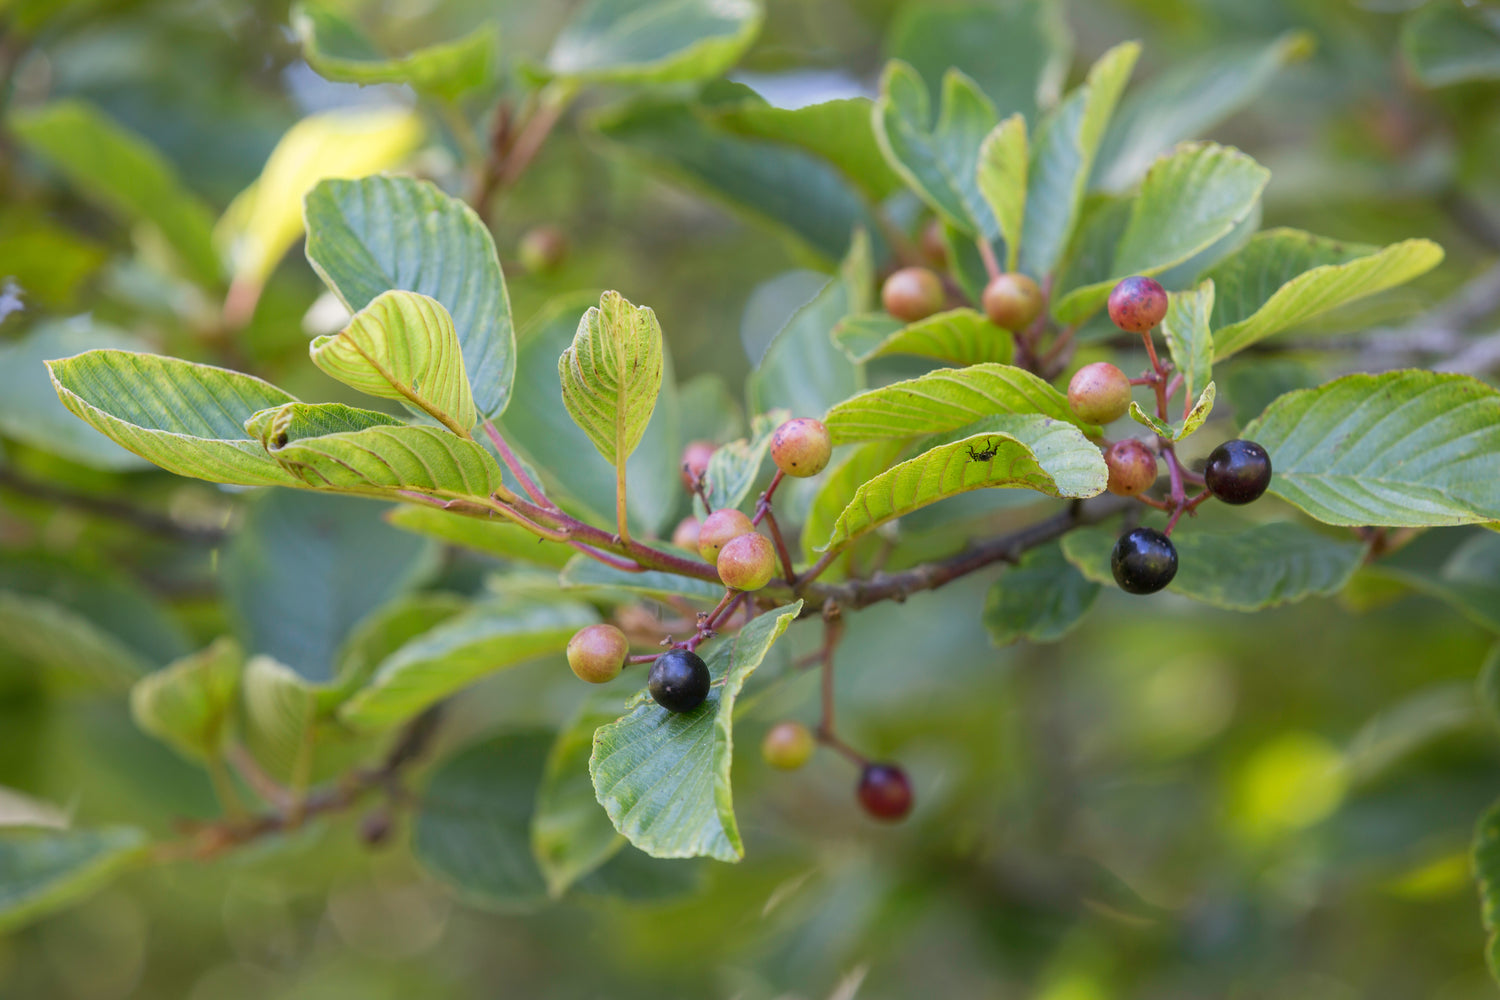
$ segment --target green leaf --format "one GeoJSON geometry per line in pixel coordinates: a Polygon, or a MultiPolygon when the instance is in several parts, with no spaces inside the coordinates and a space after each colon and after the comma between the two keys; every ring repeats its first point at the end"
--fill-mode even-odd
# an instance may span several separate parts
{"type": "Polygon", "coordinates": [[[996,220],[979,189],[976,170],[981,145],[998,120],[993,105],[973,81],[956,69],[944,74],[939,116],[933,123],[927,87],[911,65],[893,60],[883,72],[880,96],[873,109],[874,134],[889,165],[943,220],[968,235],[993,240],[1000,235],[996,220]]]}
{"type": "Polygon", "coordinates": [[[1274,229],[1258,234],[1242,249],[1212,269],[1207,276],[1215,282],[1216,292],[1213,319],[1216,360],[1221,360],[1269,336],[1342,305],[1404,283],[1434,268],[1444,257],[1440,246],[1424,239],[1407,240],[1382,249],[1341,243],[1290,229],[1274,229]]]}
{"type": "Polygon", "coordinates": [[[542,539],[514,523],[496,518],[487,520],[464,516],[430,506],[406,505],[391,510],[385,517],[395,527],[444,542],[473,550],[498,559],[523,561],[559,569],[575,554],[574,550],[563,544],[542,539]]]}
{"type": "Polygon", "coordinates": [[[141,678],[130,691],[130,705],[133,718],[140,728],[167,743],[190,759],[211,759],[218,756],[229,733],[240,676],[244,666],[244,652],[234,640],[224,636],[201,650],[141,678]]]}
{"type": "Polygon", "coordinates": [[[278,462],[309,487],[394,499],[393,491],[416,492],[445,500],[466,499],[485,500],[498,491],[505,492],[500,468],[483,446],[432,426],[374,426],[363,430],[300,439],[269,451],[278,462]]]}
{"type": "Polygon", "coordinates": [[[468,609],[471,601],[456,594],[437,592],[419,592],[392,601],[363,619],[352,631],[337,653],[336,684],[332,696],[320,698],[320,708],[326,711],[336,707],[349,695],[364,685],[383,661],[409,642],[468,609]]]}
{"type": "MultiPolygon", "coordinates": [[[[777,428],[791,416],[788,410],[776,410],[757,416],[752,422],[751,439],[742,438],[717,447],[705,470],[703,478],[704,489],[712,509],[717,510],[739,506],[749,493],[759,475],[772,436],[777,428]]],[[[695,512],[701,517],[706,515],[701,500],[695,498],[695,512]]]]}
{"type": "Polygon", "coordinates": [[[0,829],[0,931],[10,931],[93,893],[124,872],[144,865],[148,859],[148,838],[143,831],[123,826],[94,830],[45,830],[17,828],[0,829]]]}
{"type": "Polygon", "coordinates": [[[605,292],[598,307],[589,309],[581,319],[571,346],[559,357],[558,370],[564,403],[572,419],[587,435],[603,457],[614,466],[623,466],[645,432],[662,386],[664,365],[662,333],[653,310],[634,306],[616,292],[605,292]]]}
{"type": "Polygon", "coordinates": [[[721,584],[661,571],[630,572],[614,568],[585,555],[579,554],[574,556],[564,568],[559,578],[559,585],[565,590],[602,591],[624,592],[659,599],[677,597],[714,602],[723,596],[724,588],[721,584]]]}
{"type": "Polygon", "coordinates": [[[310,779],[318,720],[319,695],[312,684],[292,668],[269,656],[256,655],[246,663],[240,682],[240,714],[238,725],[246,746],[259,764],[275,779],[299,787],[305,787],[310,779]]]}
{"type": "Polygon", "coordinates": [[[718,76],[734,64],[758,34],[764,12],[757,0],[586,0],[572,15],[555,40],[545,62],[549,75],[574,82],[655,83],[698,80],[718,76]]]}
{"type": "Polygon", "coordinates": [[[352,312],[361,311],[385,291],[398,288],[435,298],[448,312],[462,348],[462,363],[471,385],[474,404],[482,418],[494,418],[506,410],[514,381],[516,348],[508,292],[489,229],[467,205],[427,182],[397,177],[367,177],[357,180],[324,180],[308,192],[305,202],[308,261],[352,312]]]}
{"type": "Polygon", "coordinates": [[[489,674],[547,653],[561,652],[576,631],[599,620],[591,607],[574,602],[557,600],[525,602],[514,600],[501,603],[481,604],[410,641],[380,663],[369,683],[340,707],[339,718],[348,725],[360,729],[382,729],[397,725],[438,701],[489,674]]]}
{"type": "Polygon", "coordinates": [[[732,718],[736,696],[775,642],[802,610],[801,600],[758,616],[736,635],[716,642],[706,658],[715,683],[706,701],[692,712],[671,713],[647,699],[640,699],[629,714],[597,731],[589,767],[596,794],[617,829],[640,849],[657,858],[708,856],[724,861],[738,861],[744,853],[733,809],[730,770],[733,751],[732,718]]]}
{"type": "Polygon", "coordinates": [[[872,100],[863,97],[840,99],[794,108],[775,107],[746,88],[745,99],[732,104],[714,106],[715,120],[725,128],[743,136],[773,141],[802,149],[827,161],[847,180],[877,203],[901,188],[901,178],[886,164],[871,126],[872,100]]]}
{"type": "Polygon", "coordinates": [[[530,834],[533,814],[552,737],[544,731],[523,731],[505,734],[467,748],[439,764],[426,788],[414,824],[412,851],[423,866],[461,900],[486,909],[515,912],[546,902],[547,887],[532,851],[530,834]]]}
{"type": "Polygon", "coordinates": [[[130,470],[149,467],[149,462],[123,449],[69,412],[51,383],[44,362],[102,348],[137,351],[146,345],[139,339],[85,318],[37,324],[23,338],[0,345],[0,433],[23,443],[84,465],[109,470],[130,470]]]}
{"type": "Polygon", "coordinates": [[[1467,376],[1413,370],[1346,376],[1315,389],[1294,392],[1279,398],[1244,429],[1241,436],[1259,442],[1269,453],[1274,467],[1270,490],[1325,523],[1341,525],[1436,526],[1500,520],[1500,476],[1494,475],[1500,456],[1500,391],[1467,376]]]}
{"type": "Polygon", "coordinates": [[[1288,32],[1269,43],[1230,44],[1165,69],[1122,100],[1100,147],[1092,181],[1096,187],[1116,192],[1131,188],[1158,155],[1179,142],[1199,136],[1244,107],[1260,94],[1283,66],[1307,57],[1315,47],[1314,37],[1303,31],[1288,32]]]}
{"type": "Polygon", "coordinates": [[[1239,150],[1210,143],[1188,143],[1156,162],[1147,173],[1139,193],[1132,202],[1129,220],[1116,247],[1110,276],[1099,282],[1066,290],[1052,310],[1061,323],[1079,322],[1103,306],[1115,284],[1125,276],[1157,274],[1190,258],[1232,232],[1254,209],[1271,174],[1239,150]]]}
{"type": "Polygon", "coordinates": [[[1488,809],[1480,819],[1475,832],[1472,854],[1473,869],[1477,879],[1480,898],[1482,923],[1487,934],[1485,956],[1492,978],[1500,983],[1500,801],[1488,809]]]}
{"type": "Polygon", "coordinates": [[[746,395],[751,412],[763,413],[780,408],[798,414],[815,414],[865,388],[864,371],[833,343],[831,332],[846,315],[869,309],[873,280],[873,263],[870,243],[863,230],[857,230],[838,273],[812,300],[796,312],[776,335],[746,381],[746,395]]]}
{"type": "Polygon", "coordinates": [[[651,96],[603,111],[590,119],[594,129],[652,170],[719,201],[737,213],[762,224],[768,222],[796,236],[801,245],[826,261],[838,261],[848,245],[850,232],[857,227],[872,228],[876,224],[861,197],[833,164],[814,154],[782,142],[741,135],[717,117],[713,110],[675,99],[651,96]]]}
{"type": "Polygon", "coordinates": [[[533,853],[547,883],[549,895],[557,899],[579,880],[602,866],[628,842],[617,832],[596,798],[587,765],[594,745],[595,731],[621,716],[622,697],[614,692],[597,695],[584,703],[558,734],[548,755],[536,801],[536,811],[531,831],[533,853]]]}
{"type": "Polygon", "coordinates": [[[1195,397],[1212,379],[1213,343],[1210,322],[1215,296],[1215,284],[1209,278],[1192,290],[1170,293],[1168,311],[1162,323],[1162,332],[1177,370],[1183,376],[1185,393],[1188,398],[1195,397]]]}
{"type": "Polygon", "coordinates": [[[314,404],[294,402],[258,411],[245,421],[244,427],[248,436],[258,441],[270,452],[303,439],[362,430],[373,427],[404,426],[403,421],[386,414],[336,403],[314,404]]]}
{"type": "Polygon", "coordinates": [[[1407,63],[1420,81],[1430,89],[1463,82],[1500,79],[1500,17],[1494,9],[1450,0],[1439,0],[1427,4],[1407,17],[1402,26],[1401,49],[1407,63]]]}
{"type": "Polygon", "coordinates": [[[1007,569],[988,591],[984,611],[984,623],[995,646],[1005,646],[1024,638],[1037,643],[1056,642],[1073,629],[1091,609],[1101,590],[1098,584],[1087,579],[1065,559],[1058,544],[1054,543],[1029,551],[1016,566],[1007,569]]]}
{"type": "Polygon", "coordinates": [[[1190,411],[1180,423],[1167,423],[1147,414],[1137,402],[1131,402],[1129,410],[1130,416],[1139,423],[1147,427],[1160,437],[1175,442],[1187,437],[1200,428],[1212,411],[1216,395],[1215,383],[1209,382],[1190,411]]]}
{"type": "Polygon", "coordinates": [[[1072,39],[1060,4],[1052,0],[1013,0],[1007,3],[910,3],[902,6],[889,32],[888,44],[892,56],[910,63],[934,91],[949,68],[956,67],[975,81],[1004,115],[1016,111],[1031,117],[1040,101],[1050,104],[1066,72],[1072,39]]]}
{"type": "Polygon", "coordinates": [[[401,401],[415,411],[430,416],[460,436],[467,436],[479,419],[464,366],[461,347],[451,318],[438,300],[416,293],[394,290],[379,295],[355,315],[341,333],[314,338],[309,348],[313,363],[334,378],[368,395],[401,401]]]}
{"type": "Polygon", "coordinates": [[[272,460],[260,444],[247,438],[243,424],[257,411],[295,401],[290,395],[262,380],[233,371],[155,355],[110,349],[98,349],[46,364],[59,397],[70,411],[123,447],[178,475],[237,485],[296,485],[296,480],[272,460]]]}
{"type": "Polygon", "coordinates": [[[970,308],[960,308],[935,314],[923,320],[904,326],[882,313],[862,314],[845,318],[833,331],[834,338],[857,364],[876,358],[902,354],[921,356],[961,367],[984,363],[1009,364],[1014,358],[1014,341],[1010,333],[993,324],[982,314],[970,308]]]}
{"type": "Polygon", "coordinates": [[[433,570],[438,554],[433,543],[392,528],[383,521],[384,506],[361,499],[288,491],[272,491],[254,498],[247,508],[243,525],[221,553],[220,579],[236,632],[249,652],[268,654],[316,684],[333,679],[338,650],[353,627],[375,609],[411,590],[433,570]]]}
{"type": "Polygon", "coordinates": [[[1085,83],[1069,94],[1033,133],[1019,266],[1023,272],[1039,279],[1052,274],[1060,262],[1079,217],[1084,192],[1106,127],[1141,49],[1137,43],[1126,43],[1109,50],[1090,70],[1085,83]]]}
{"type": "MultiPolygon", "coordinates": [[[[954,431],[987,417],[1003,414],[1038,414],[1073,423],[1078,422],[1064,394],[1039,377],[1023,369],[997,364],[981,364],[962,369],[939,369],[915,378],[864,392],[831,408],[824,417],[835,445],[870,440],[913,437],[954,431]]],[[[1099,434],[1097,426],[1078,424],[1085,433],[1099,434]]]]}
{"type": "MultiPolygon", "coordinates": [[[[519,344],[514,402],[503,421],[503,431],[511,446],[538,465],[549,494],[566,505],[571,498],[586,519],[613,521],[615,517],[616,471],[612,465],[593,458],[590,436],[570,417],[559,391],[558,356],[571,346],[581,318],[596,299],[587,294],[565,296],[548,304],[527,325],[519,344]]],[[[629,525],[644,534],[661,534],[671,522],[681,500],[680,467],[682,444],[679,423],[686,409],[678,403],[670,355],[664,352],[661,390],[643,437],[626,468],[629,525]]]]}
{"type": "Polygon", "coordinates": [[[291,26],[302,43],[304,56],[311,67],[326,79],[363,85],[386,83],[409,84],[417,91],[451,101],[467,91],[486,86],[493,76],[497,30],[487,23],[459,39],[420,47],[400,57],[380,53],[358,28],[338,11],[315,3],[297,3],[291,10],[291,26]]]}
{"type": "Polygon", "coordinates": [[[984,430],[929,449],[875,477],[860,487],[835,523],[832,535],[822,549],[837,548],[886,522],[951,496],[982,488],[1027,488],[1058,498],[1087,498],[1103,492],[1109,474],[1098,449],[1071,424],[1036,415],[995,417],[980,424],[984,430]],[[994,452],[982,460],[974,456],[994,452]]]}
{"type": "Polygon", "coordinates": [[[1006,245],[1006,271],[1014,271],[1017,267],[1025,212],[1029,154],[1025,119],[1017,113],[1004,120],[986,137],[979,150],[977,184],[997,223],[999,233],[1006,245]]]}
{"type": "Polygon", "coordinates": [[[1399,561],[1387,557],[1369,567],[1380,576],[1400,582],[1451,605],[1477,624],[1492,631],[1500,632],[1500,536],[1489,533],[1473,536],[1458,547],[1436,572],[1400,566],[1399,561]]]}
{"type": "Polygon", "coordinates": [[[1491,647],[1480,669],[1476,687],[1481,705],[1491,725],[1500,725],[1500,641],[1491,647]]]}
{"type": "Polygon", "coordinates": [[[164,156],[140,137],[120,127],[96,109],[80,101],[64,99],[30,111],[12,113],[7,122],[15,135],[59,169],[77,188],[128,224],[143,223],[155,230],[173,250],[188,276],[200,284],[212,287],[220,284],[222,271],[212,238],[213,218],[208,208],[191,193],[164,156]]]}
{"type": "Polygon", "coordinates": [[[67,687],[122,692],[150,669],[150,664],[120,638],[101,628],[81,613],[43,597],[0,590],[0,637],[8,654],[30,663],[67,687]]]}
{"type": "Polygon", "coordinates": [[[834,466],[824,478],[813,499],[802,529],[802,546],[804,554],[810,561],[815,560],[819,551],[826,548],[840,514],[847,508],[861,486],[889,468],[906,445],[898,439],[867,443],[852,451],[844,461],[834,466]]]}
{"type": "MultiPolygon", "coordinates": [[[[1366,548],[1357,541],[1332,538],[1294,522],[1274,522],[1254,526],[1235,533],[1215,533],[1198,530],[1180,532],[1172,537],[1179,554],[1179,571],[1168,588],[1175,593],[1222,609],[1249,612],[1339,592],[1362,564],[1366,548]]],[[[1087,577],[1095,582],[1113,584],[1109,557],[1119,534],[1118,526],[1104,525],[1072,532],[1062,539],[1063,552],[1087,577]]]]}

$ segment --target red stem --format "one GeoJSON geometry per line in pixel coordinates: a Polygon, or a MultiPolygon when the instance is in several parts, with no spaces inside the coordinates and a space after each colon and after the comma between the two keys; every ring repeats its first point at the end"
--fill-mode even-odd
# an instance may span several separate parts
{"type": "Polygon", "coordinates": [[[502,461],[508,469],[535,503],[549,509],[557,509],[540,488],[527,473],[524,467],[490,419],[483,423],[483,429],[496,449],[502,461]]]}

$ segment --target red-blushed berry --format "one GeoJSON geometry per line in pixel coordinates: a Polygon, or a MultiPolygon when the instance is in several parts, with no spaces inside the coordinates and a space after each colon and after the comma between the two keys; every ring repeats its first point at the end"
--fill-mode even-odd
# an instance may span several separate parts
{"type": "Polygon", "coordinates": [[[1178,556],[1174,545],[1166,535],[1149,527],[1138,527],[1124,534],[1118,539],[1111,556],[1111,569],[1117,584],[1128,593],[1143,595],[1158,592],[1167,586],[1175,576],[1178,566],[1178,556]]]}
{"type": "Polygon", "coordinates": [[[724,508],[708,515],[700,526],[699,533],[698,550],[703,559],[711,563],[716,563],[719,554],[724,545],[734,538],[754,531],[754,526],[748,516],[733,508],[724,508]]]}
{"type": "Polygon", "coordinates": [[[1043,295],[1037,283],[1029,276],[1018,273],[1003,273],[991,279],[983,290],[981,298],[982,308],[992,323],[1011,331],[1025,330],[1041,312],[1043,305],[1043,295]]]}
{"type": "Polygon", "coordinates": [[[1246,504],[1254,501],[1264,494],[1271,480],[1272,472],[1271,460],[1265,449],[1255,442],[1242,439],[1234,439],[1222,443],[1211,452],[1204,470],[1204,476],[1207,487],[1214,496],[1224,502],[1234,505],[1246,504]]]}
{"type": "Polygon", "coordinates": [[[1094,424],[1108,424],[1125,415],[1131,401],[1131,387],[1129,378],[1119,367],[1107,362],[1097,362],[1083,366],[1077,371],[1070,381],[1067,395],[1070,406],[1081,419],[1094,424]]]}
{"type": "Polygon", "coordinates": [[[802,478],[813,476],[822,471],[828,464],[832,451],[831,437],[827,428],[821,421],[811,418],[794,418],[782,423],[773,434],[770,446],[771,457],[779,469],[787,475],[802,478]]]}
{"type": "Polygon", "coordinates": [[[913,798],[910,782],[902,769],[894,764],[880,763],[869,763],[864,766],[857,787],[857,794],[860,804],[869,815],[881,820],[896,821],[905,817],[912,808],[913,798]]]}
{"type": "Polygon", "coordinates": [[[1147,333],[1163,320],[1168,308],[1168,294],[1157,281],[1148,277],[1135,276],[1122,279],[1112,291],[1108,300],[1108,314],[1117,327],[1127,332],[1147,333]]]}
{"type": "Polygon", "coordinates": [[[678,523],[673,532],[671,541],[674,546],[696,552],[699,542],[701,525],[697,517],[689,516],[678,523]]]}
{"type": "Polygon", "coordinates": [[[741,591],[755,591],[764,587],[774,576],[776,565],[776,554],[770,539],[753,531],[733,538],[723,546],[716,560],[716,565],[721,581],[729,588],[741,591]]]}
{"type": "Polygon", "coordinates": [[[1134,496],[1146,490],[1156,481],[1158,473],[1157,457],[1143,442],[1132,438],[1115,442],[1106,450],[1104,457],[1108,472],[1107,490],[1112,493],[1123,496],[1134,496]]]}
{"type": "Polygon", "coordinates": [[[580,629],[569,641],[567,647],[567,659],[572,670],[581,679],[591,683],[605,683],[614,679],[621,672],[629,651],[629,642],[623,631],[610,624],[597,624],[580,629]]]}
{"type": "Polygon", "coordinates": [[[712,442],[699,440],[690,442],[684,449],[680,463],[681,477],[684,488],[690,493],[694,491],[698,481],[705,471],[716,448],[712,442]]]}
{"type": "Polygon", "coordinates": [[[648,689],[652,698],[665,709],[677,713],[692,711],[704,702],[710,692],[711,676],[705,661],[694,652],[683,649],[670,649],[653,661],[648,677],[648,689]]]}
{"type": "Polygon", "coordinates": [[[550,225],[539,225],[524,233],[518,245],[518,256],[523,268],[535,274],[546,274],[558,269],[566,258],[569,250],[568,238],[558,227],[550,225]]]}
{"type": "Polygon", "coordinates": [[[943,234],[941,223],[936,219],[930,219],[922,229],[919,242],[923,256],[933,268],[943,268],[947,266],[948,258],[948,249],[943,234]]]}
{"type": "Polygon", "coordinates": [[[805,765],[815,750],[815,737],[806,725],[794,721],[784,721],[771,728],[764,737],[761,746],[762,758],[771,766],[784,770],[796,770],[805,765]]]}
{"type": "Polygon", "coordinates": [[[896,271],[887,278],[882,287],[882,303],[886,311],[896,318],[909,323],[921,320],[939,311],[944,305],[945,295],[941,279],[932,271],[923,267],[907,267],[896,271]]]}

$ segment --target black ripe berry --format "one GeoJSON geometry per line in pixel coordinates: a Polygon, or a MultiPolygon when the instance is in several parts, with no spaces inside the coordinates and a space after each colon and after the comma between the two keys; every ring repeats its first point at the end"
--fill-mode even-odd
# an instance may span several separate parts
{"type": "Polygon", "coordinates": [[[1235,438],[1220,445],[1209,456],[1204,473],[1206,485],[1216,498],[1233,505],[1247,504],[1259,498],[1268,487],[1272,474],[1271,460],[1265,449],[1256,442],[1235,438]]]}
{"type": "Polygon", "coordinates": [[[910,783],[903,770],[893,764],[871,763],[864,766],[857,788],[857,795],[861,805],[869,815],[881,820],[894,821],[904,818],[911,810],[913,798],[910,783]]]}
{"type": "Polygon", "coordinates": [[[693,710],[705,700],[709,692],[711,680],[709,669],[703,659],[693,652],[685,649],[673,649],[664,653],[653,662],[648,678],[648,688],[653,700],[670,711],[681,713],[693,710]]]}
{"type": "Polygon", "coordinates": [[[1162,590],[1173,580],[1178,567],[1178,555],[1169,537],[1149,527],[1138,527],[1119,537],[1111,557],[1111,566],[1114,578],[1122,589],[1133,594],[1150,594],[1162,590]]]}

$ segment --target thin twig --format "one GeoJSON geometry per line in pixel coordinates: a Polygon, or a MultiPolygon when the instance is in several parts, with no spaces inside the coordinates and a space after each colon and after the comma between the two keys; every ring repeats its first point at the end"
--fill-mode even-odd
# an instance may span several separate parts
{"type": "Polygon", "coordinates": [[[224,528],[182,524],[165,515],[141,509],[117,500],[77,493],[24,477],[8,466],[0,466],[0,488],[36,499],[76,509],[120,522],[150,534],[196,544],[215,545],[221,543],[229,534],[224,528]]]}

